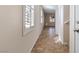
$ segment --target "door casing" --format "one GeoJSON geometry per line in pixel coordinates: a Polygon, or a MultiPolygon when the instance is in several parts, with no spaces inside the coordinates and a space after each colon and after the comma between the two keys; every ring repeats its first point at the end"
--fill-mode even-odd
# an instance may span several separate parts
{"type": "Polygon", "coordinates": [[[74,5],[70,5],[70,35],[69,48],[69,52],[73,53],[74,51],[75,53],[75,45],[74,41],[75,43],[74,36],[74,22],[75,16],[74,18],[75,15],[74,10],[75,12],[74,8],[75,10],[74,5]]]}

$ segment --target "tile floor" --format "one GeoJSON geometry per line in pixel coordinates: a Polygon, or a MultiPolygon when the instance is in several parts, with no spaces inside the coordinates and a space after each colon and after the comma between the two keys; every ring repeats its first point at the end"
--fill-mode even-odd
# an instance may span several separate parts
{"type": "Polygon", "coordinates": [[[53,27],[45,27],[40,36],[36,43],[31,52],[34,53],[68,53],[69,52],[69,48],[68,45],[63,45],[60,41],[59,39],[58,41],[58,37],[55,33],[55,28],[53,27]]]}

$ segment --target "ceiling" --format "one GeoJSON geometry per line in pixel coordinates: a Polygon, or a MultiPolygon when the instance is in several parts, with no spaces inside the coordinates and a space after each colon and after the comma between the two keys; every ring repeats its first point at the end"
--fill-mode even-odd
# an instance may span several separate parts
{"type": "Polygon", "coordinates": [[[54,5],[44,5],[42,6],[43,8],[45,13],[55,13],[56,7],[58,6],[54,5]]]}

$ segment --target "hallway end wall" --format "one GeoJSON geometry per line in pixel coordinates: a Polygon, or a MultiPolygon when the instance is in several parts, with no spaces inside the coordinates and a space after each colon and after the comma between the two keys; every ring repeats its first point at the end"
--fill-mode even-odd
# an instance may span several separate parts
{"type": "Polygon", "coordinates": [[[54,17],[53,16],[55,17],[55,14],[53,13],[45,13],[44,12],[45,16],[44,19],[45,17],[45,22],[44,26],[51,26],[55,27],[55,22],[50,22],[50,16],[54,17]]]}

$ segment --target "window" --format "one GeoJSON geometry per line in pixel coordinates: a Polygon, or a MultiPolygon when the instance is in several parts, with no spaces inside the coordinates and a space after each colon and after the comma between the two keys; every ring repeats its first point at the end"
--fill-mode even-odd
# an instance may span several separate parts
{"type": "Polygon", "coordinates": [[[23,6],[23,34],[24,36],[27,32],[31,32],[29,31],[33,30],[34,26],[34,5],[27,5],[23,6]]]}
{"type": "Polygon", "coordinates": [[[41,7],[41,23],[43,23],[43,11],[41,7]]]}
{"type": "Polygon", "coordinates": [[[28,29],[34,26],[34,6],[32,5],[26,5],[25,8],[25,19],[24,24],[26,29],[28,29]]]}

